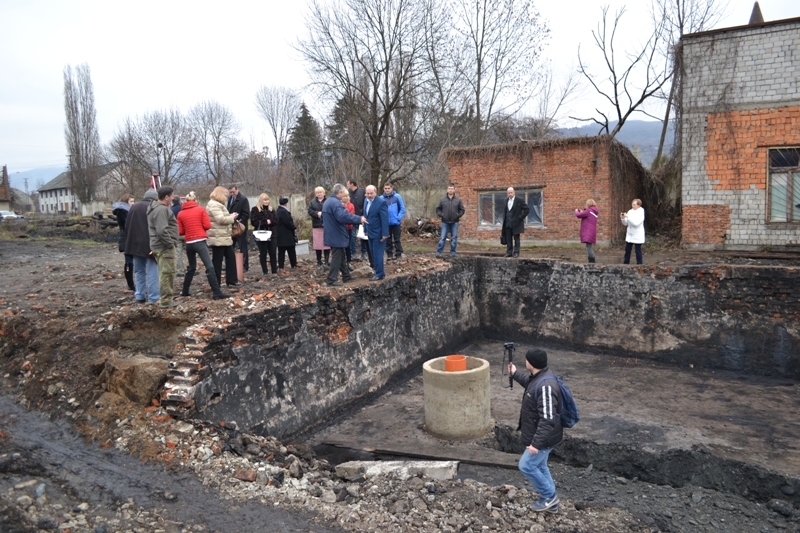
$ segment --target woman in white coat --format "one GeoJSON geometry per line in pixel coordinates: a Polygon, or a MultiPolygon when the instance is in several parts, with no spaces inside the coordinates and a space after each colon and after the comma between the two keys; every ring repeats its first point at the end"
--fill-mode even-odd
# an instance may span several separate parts
{"type": "Polygon", "coordinates": [[[621,213],[621,221],[623,225],[627,226],[625,256],[624,254],[624,264],[630,264],[631,249],[635,246],[636,260],[636,264],[642,264],[643,262],[641,246],[645,241],[645,231],[644,226],[645,212],[641,205],[641,199],[634,199],[632,202],[632,209],[625,213],[621,213]]]}

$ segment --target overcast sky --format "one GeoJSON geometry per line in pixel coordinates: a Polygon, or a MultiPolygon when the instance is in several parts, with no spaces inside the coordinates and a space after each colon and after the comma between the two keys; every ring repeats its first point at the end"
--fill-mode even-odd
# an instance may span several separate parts
{"type": "MultiPolygon", "coordinates": [[[[305,67],[291,46],[304,32],[304,2],[274,1],[138,0],[124,4],[102,0],[0,0],[0,19],[3,23],[3,52],[0,56],[0,164],[8,164],[10,173],[67,162],[64,139],[63,70],[66,65],[90,64],[101,140],[105,144],[126,117],[175,106],[184,112],[202,100],[215,100],[229,107],[243,126],[242,138],[258,147],[271,145],[265,122],[254,112],[254,95],[261,85],[281,85],[302,89],[307,82],[305,67]]],[[[591,48],[591,31],[596,28],[602,2],[594,0],[537,1],[538,8],[552,31],[545,55],[559,69],[575,68],[578,45],[591,48]]],[[[645,41],[649,27],[648,2],[630,0],[620,31],[620,46],[645,41]]],[[[800,4],[795,0],[760,0],[763,17],[768,21],[800,16],[800,4]]],[[[731,0],[725,17],[717,28],[747,24],[753,5],[753,0],[731,0]]],[[[589,117],[598,101],[588,89],[570,105],[569,114],[589,117]]],[[[627,3],[620,0],[608,0],[612,11],[627,3]]],[[[319,114],[325,111],[308,102],[319,114]]]]}

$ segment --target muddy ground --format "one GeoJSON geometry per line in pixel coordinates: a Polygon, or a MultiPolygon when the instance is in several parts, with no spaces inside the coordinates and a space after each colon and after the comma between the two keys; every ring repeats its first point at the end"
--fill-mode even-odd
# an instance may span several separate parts
{"type": "MultiPolygon", "coordinates": [[[[341,518],[342,513],[306,500],[299,504],[287,496],[270,506],[219,494],[226,481],[203,477],[166,452],[170,441],[151,437],[169,431],[175,421],[157,420],[158,408],[120,398],[109,402],[99,379],[109,358],[142,355],[168,358],[181,331],[190,324],[214,315],[240,311],[236,296],[268,293],[301,301],[325,289],[309,255],[300,261],[300,267],[275,276],[258,276],[257,255],[251,250],[251,268],[243,288],[231,300],[213,301],[204,279],[195,277],[191,298],[181,299],[181,306],[167,312],[154,306],[136,304],[122,277],[122,256],[116,250],[115,233],[40,237],[5,230],[0,241],[0,375],[3,392],[0,401],[0,527],[1,531],[37,531],[67,525],[74,531],[242,531],[267,521],[275,531],[318,531],[388,529],[401,531],[506,529],[584,531],[800,531],[797,512],[793,508],[693,486],[674,487],[646,483],[590,467],[554,466],[557,482],[565,487],[564,515],[537,521],[509,500],[497,508],[518,519],[517,527],[490,505],[489,520],[438,522],[433,520],[401,521],[387,529],[381,517],[358,521],[341,518]],[[152,429],[159,422],[169,427],[152,429]]],[[[682,252],[656,243],[644,253],[647,264],[695,264],[705,262],[780,263],[794,259],[682,252]]],[[[386,265],[389,277],[429,268],[436,240],[406,237],[406,259],[386,265]]],[[[461,475],[497,489],[505,484],[524,485],[514,470],[462,466],[461,475]]],[[[544,257],[584,262],[582,248],[524,249],[522,257],[544,257]]],[[[621,263],[621,249],[599,250],[599,264],[621,263]]],[[[450,494],[474,494],[476,503],[485,488],[463,485],[450,487],[450,494]]],[[[499,251],[460,246],[460,253],[494,253],[499,251]]],[[[392,490],[383,499],[365,500],[382,507],[392,490]]],[[[231,452],[214,450],[219,457],[231,452]]]]}

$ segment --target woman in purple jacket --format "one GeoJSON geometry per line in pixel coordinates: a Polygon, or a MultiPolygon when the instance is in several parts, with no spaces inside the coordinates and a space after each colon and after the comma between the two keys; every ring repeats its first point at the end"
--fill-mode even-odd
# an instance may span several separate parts
{"type": "Polygon", "coordinates": [[[586,244],[589,263],[595,263],[595,255],[593,250],[593,246],[596,242],[597,222],[599,216],[599,212],[593,199],[588,199],[585,204],[585,207],[582,211],[578,209],[575,210],[575,216],[581,219],[580,236],[581,242],[586,244]]]}

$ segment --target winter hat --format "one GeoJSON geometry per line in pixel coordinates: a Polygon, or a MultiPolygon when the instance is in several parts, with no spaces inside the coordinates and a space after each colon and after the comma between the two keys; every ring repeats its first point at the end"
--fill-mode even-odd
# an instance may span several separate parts
{"type": "Polygon", "coordinates": [[[531,348],[526,354],[526,359],[529,364],[534,368],[539,370],[544,369],[547,365],[547,355],[545,351],[541,349],[535,348],[531,348]]]}
{"type": "Polygon", "coordinates": [[[281,198],[280,197],[279,204],[282,205],[287,205],[289,201],[289,199],[285,197],[281,198]]]}
{"type": "Polygon", "coordinates": [[[143,199],[150,200],[158,200],[158,194],[156,190],[151,188],[144,194],[143,199]]]}

